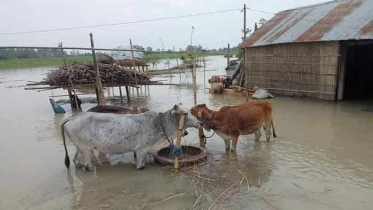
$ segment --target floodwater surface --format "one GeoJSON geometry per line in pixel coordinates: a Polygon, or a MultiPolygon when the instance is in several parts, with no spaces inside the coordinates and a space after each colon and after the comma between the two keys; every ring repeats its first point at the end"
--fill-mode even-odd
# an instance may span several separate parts
{"type": "MultiPolygon", "coordinates": [[[[63,120],[74,114],[68,104],[61,105],[68,111],[65,115],[55,115],[49,103],[48,96],[66,95],[65,91],[25,91],[23,86],[29,81],[40,81],[49,68],[34,68],[0,71],[0,199],[0,209],[14,210],[23,209],[207,209],[282,209],[286,210],[311,209],[349,209],[364,210],[371,209],[373,205],[373,113],[362,110],[372,110],[372,101],[339,103],[302,99],[279,97],[271,100],[274,104],[274,121],[278,138],[267,143],[263,134],[260,143],[254,143],[254,135],[240,136],[237,155],[226,154],[223,140],[215,135],[207,141],[207,147],[210,153],[208,161],[198,166],[186,168],[177,173],[158,164],[151,164],[141,171],[136,170],[132,154],[128,154],[127,162],[113,166],[106,162],[96,165],[96,172],[87,172],[73,167],[70,176],[64,165],[64,153],[60,133],[60,125],[63,120]]],[[[149,86],[150,92],[132,90],[132,106],[146,107],[152,110],[163,112],[180,102],[188,109],[193,106],[193,96],[191,74],[155,77],[154,79],[180,84],[182,86],[149,86]]],[[[198,103],[205,103],[213,109],[245,102],[245,98],[223,95],[209,95],[204,84],[203,69],[197,71],[198,89],[198,103]]],[[[221,57],[208,57],[206,72],[206,81],[211,75],[224,74],[224,67],[226,60],[221,57]]],[[[197,131],[190,128],[188,136],[183,139],[182,144],[198,145],[197,131]]],[[[106,91],[107,96],[119,96],[119,90],[106,91]]],[[[85,103],[82,106],[85,111],[96,104],[85,103]]],[[[71,157],[74,153],[74,147],[70,143],[68,148],[71,157]]],[[[211,136],[213,132],[205,132],[206,136],[211,136]]],[[[91,96],[81,96],[85,102],[84,97],[95,98],[91,96]]]]}

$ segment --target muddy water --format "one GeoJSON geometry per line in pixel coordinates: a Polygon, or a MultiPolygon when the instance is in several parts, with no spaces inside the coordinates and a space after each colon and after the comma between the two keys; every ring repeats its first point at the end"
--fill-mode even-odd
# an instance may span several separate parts
{"type": "MultiPolygon", "coordinates": [[[[147,166],[143,171],[137,171],[132,163],[111,166],[106,163],[102,165],[96,164],[96,173],[73,170],[75,176],[68,176],[63,164],[64,152],[61,142],[59,126],[62,120],[73,114],[68,104],[62,106],[69,112],[64,115],[54,115],[47,96],[66,94],[62,91],[25,91],[22,86],[28,81],[39,81],[48,68],[29,69],[0,71],[0,111],[0,209],[194,209],[207,209],[213,204],[213,209],[371,209],[373,193],[373,144],[372,137],[373,113],[362,110],[371,109],[372,102],[349,102],[337,103],[278,97],[273,100],[275,125],[279,138],[267,144],[263,136],[260,143],[254,143],[254,136],[240,137],[237,155],[225,154],[224,143],[217,135],[206,141],[211,155],[208,162],[196,168],[177,174],[156,164],[147,166]]],[[[173,104],[182,102],[184,107],[190,108],[193,104],[192,83],[190,73],[181,76],[181,87],[171,86],[150,87],[150,95],[141,90],[139,95],[134,91],[134,100],[131,105],[145,106],[156,111],[164,111],[171,108],[173,104]]],[[[210,95],[204,90],[203,70],[199,69],[197,77],[198,81],[198,101],[216,109],[224,105],[238,104],[245,101],[243,98],[219,95],[210,95]]],[[[223,68],[226,61],[219,57],[211,57],[207,64],[206,73],[206,78],[214,74],[224,74],[223,68]]],[[[190,135],[182,141],[186,144],[198,144],[197,131],[189,130],[190,135]]],[[[172,83],[180,83],[180,77],[176,75],[170,79],[172,83]]],[[[84,111],[95,104],[83,103],[84,111]]],[[[154,79],[168,81],[170,77],[162,76],[154,79]]],[[[69,145],[69,151],[72,155],[75,149],[69,145]]],[[[128,162],[133,161],[132,155],[128,155],[128,162]]],[[[114,94],[118,95],[118,90],[114,90],[114,94]]]]}

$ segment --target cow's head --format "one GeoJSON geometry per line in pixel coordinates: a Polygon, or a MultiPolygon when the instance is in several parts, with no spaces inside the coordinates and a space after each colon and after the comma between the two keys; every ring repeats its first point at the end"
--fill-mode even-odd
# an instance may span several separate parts
{"type": "Polygon", "coordinates": [[[179,119],[183,114],[185,117],[184,129],[192,127],[196,128],[200,128],[202,124],[200,121],[186,110],[184,109],[179,105],[176,105],[172,108],[171,113],[171,114],[179,119]]]}
{"type": "Polygon", "coordinates": [[[209,125],[211,124],[212,116],[213,112],[205,105],[207,104],[201,104],[192,108],[190,112],[194,116],[203,123],[203,127],[207,130],[209,131],[210,130],[210,126],[209,125]]]}

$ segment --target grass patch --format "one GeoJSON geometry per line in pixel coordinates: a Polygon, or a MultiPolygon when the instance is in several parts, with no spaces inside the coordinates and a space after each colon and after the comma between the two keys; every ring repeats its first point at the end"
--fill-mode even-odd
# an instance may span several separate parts
{"type": "MultiPolygon", "coordinates": [[[[41,67],[45,66],[56,67],[60,66],[64,64],[63,57],[58,57],[56,58],[46,58],[28,59],[6,60],[0,60],[0,70],[13,69],[17,69],[37,67],[41,67]]],[[[150,64],[154,62],[156,63],[160,60],[165,59],[179,59],[180,64],[182,63],[181,58],[185,52],[180,53],[157,53],[145,54],[144,58],[145,62],[150,64]]],[[[66,57],[66,63],[71,64],[76,61],[77,62],[81,62],[86,63],[93,62],[92,56],[81,56],[77,57],[66,57]]],[[[205,54],[206,57],[211,56],[224,55],[224,52],[217,52],[215,53],[209,52],[204,54],[203,53],[197,53],[197,56],[200,57],[205,54]]],[[[188,61],[184,62],[188,64],[188,61]]]]}
{"type": "MultiPolygon", "coordinates": [[[[36,59],[28,59],[8,60],[0,60],[0,70],[11,69],[30,68],[34,67],[53,66],[60,66],[64,64],[63,58],[40,58],[36,59]]],[[[93,62],[93,60],[92,56],[80,56],[78,57],[66,57],[66,62],[67,64],[71,64],[76,61],[77,62],[82,62],[86,63],[89,62],[93,62]]]]}

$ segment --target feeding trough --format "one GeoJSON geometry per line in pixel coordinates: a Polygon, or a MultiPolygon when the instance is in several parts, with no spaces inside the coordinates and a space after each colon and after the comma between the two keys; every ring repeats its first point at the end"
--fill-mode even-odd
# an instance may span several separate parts
{"type": "MultiPolygon", "coordinates": [[[[183,152],[183,158],[179,158],[179,163],[183,165],[188,165],[202,162],[206,159],[207,155],[207,151],[206,149],[194,146],[181,146],[181,148],[183,152]]],[[[171,148],[167,147],[160,150],[155,154],[154,153],[154,158],[159,162],[165,165],[174,165],[175,163],[175,156],[171,154],[171,148]]]]}

